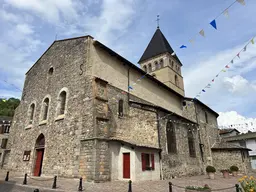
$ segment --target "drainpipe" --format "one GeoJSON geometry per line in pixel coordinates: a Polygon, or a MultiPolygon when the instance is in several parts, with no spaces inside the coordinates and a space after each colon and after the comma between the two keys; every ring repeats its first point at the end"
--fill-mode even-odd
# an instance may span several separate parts
{"type": "MultiPolygon", "coordinates": [[[[158,120],[159,118],[159,111],[158,109],[156,113],[158,122],[157,123],[158,138],[158,144],[160,149],[163,149],[161,148],[160,135],[160,121],[158,120]]],[[[160,173],[160,180],[164,179],[163,178],[162,173],[162,160],[161,151],[159,151],[159,159],[160,173]]]]}

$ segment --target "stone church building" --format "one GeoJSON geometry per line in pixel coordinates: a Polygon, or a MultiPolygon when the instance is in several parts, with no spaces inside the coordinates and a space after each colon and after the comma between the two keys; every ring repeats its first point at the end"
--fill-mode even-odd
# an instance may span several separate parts
{"type": "Polygon", "coordinates": [[[243,171],[248,170],[248,149],[238,146],[224,145],[218,134],[217,118],[218,114],[200,101],[185,97],[183,79],[181,71],[182,64],[158,27],[139,61],[140,69],[126,59],[89,35],[80,37],[55,41],[27,72],[20,104],[16,110],[7,146],[10,150],[10,157],[6,169],[35,176],[58,175],[68,177],[82,177],[86,180],[98,182],[104,181],[129,179],[134,180],[150,180],[169,179],[175,176],[203,174],[207,165],[214,165],[216,169],[227,168],[235,163],[243,171]]]}

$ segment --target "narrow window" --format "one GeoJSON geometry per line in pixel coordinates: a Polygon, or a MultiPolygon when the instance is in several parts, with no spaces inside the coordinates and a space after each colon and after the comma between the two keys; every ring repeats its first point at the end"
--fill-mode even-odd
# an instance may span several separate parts
{"type": "Polygon", "coordinates": [[[23,160],[24,161],[29,161],[30,159],[30,155],[31,151],[24,151],[23,160]]]}
{"type": "Polygon", "coordinates": [[[35,104],[33,102],[30,106],[29,113],[29,124],[32,124],[33,122],[35,108],[35,104]]]}
{"type": "Polygon", "coordinates": [[[167,134],[167,141],[168,153],[177,153],[176,142],[175,130],[174,126],[171,122],[167,122],[166,130],[167,134]]]}
{"type": "Polygon", "coordinates": [[[119,117],[123,117],[123,100],[121,100],[123,99],[119,100],[118,107],[118,113],[119,117]]]}
{"type": "Polygon", "coordinates": [[[208,116],[206,111],[205,114],[205,122],[208,123],[208,116]]]}
{"type": "Polygon", "coordinates": [[[162,68],[163,66],[163,59],[161,59],[159,63],[159,67],[162,68]]]}
{"type": "Polygon", "coordinates": [[[175,85],[178,86],[179,86],[178,76],[176,74],[175,76],[175,85]]]}
{"type": "Polygon", "coordinates": [[[155,68],[156,70],[160,68],[159,64],[156,60],[155,62],[155,68]]]}
{"type": "Polygon", "coordinates": [[[171,66],[173,69],[174,65],[174,61],[171,61],[171,66]]]}
{"type": "Polygon", "coordinates": [[[8,139],[2,139],[1,147],[2,149],[6,149],[8,139]]]}
{"type": "Polygon", "coordinates": [[[189,153],[191,157],[196,157],[195,149],[194,140],[193,134],[191,129],[189,129],[188,132],[188,141],[189,149],[189,153]]]}
{"type": "Polygon", "coordinates": [[[51,67],[48,72],[49,75],[52,75],[54,71],[53,67],[51,67]]]}
{"type": "Polygon", "coordinates": [[[144,71],[147,72],[147,66],[145,66],[147,65],[143,66],[144,71]]]}
{"type": "Polygon", "coordinates": [[[59,101],[59,115],[61,115],[65,113],[66,101],[66,94],[67,96],[66,91],[62,91],[60,94],[59,101]]]}
{"type": "Polygon", "coordinates": [[[148,66],[148,72],[152,72],[152,67],[151,62],[148,66]]]}
{"type": "Polygon", "coordinates": [[[43,103],[43,120],[47,120],[48,115],[49,103],[49,98],[45,98],[44,102],[43,103]]]}
{"type": "Polygon", "coordinates": [[[10,127],[10,125],[6,125],[4,131],[4,133],[9,133],[10,127]]]}

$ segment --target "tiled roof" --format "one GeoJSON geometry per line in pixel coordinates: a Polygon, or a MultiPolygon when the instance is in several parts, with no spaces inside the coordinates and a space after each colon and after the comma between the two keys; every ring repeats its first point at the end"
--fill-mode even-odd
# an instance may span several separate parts
{"type": "Polygon", "coordinates": [[[155,32],[151,40],[143,54],[139,61],[139,64],[142,61],[149,59],[160,54],[168,52],[168,53],[172,54],[174,52],[170,45],[163,34],[162,33],[160,29],[158,28],[155,32]]]}
{"type": "Polygon", "coordinates": [[[132,141],[130,140],[117,137],[110,137],[109,139],[113,141],[117,141],[132,145],[132,146],[141,147],[154,149],[158,150],[162,150],[161,149],[155,146],[147,144],[143,144],[137,143],[134,141],[132,141]]]}
{"type": "Polygon", "coordinates": [[[239,133],[241,133],[236,129],[220,129],[219,132],[219,134],[225,134],[233,132],[231,131],[235,131],[239,133]]]}
{"type": "Polygon", "coordinates": [[[220,142],[215,143],[213,147],[210,149],[215,150],[219,149],[234,150],[245,150],[250,151],[252,150],[245,147],[242,147],[242,146],[230,143],[223,141],[222,141],[220,142]]]}

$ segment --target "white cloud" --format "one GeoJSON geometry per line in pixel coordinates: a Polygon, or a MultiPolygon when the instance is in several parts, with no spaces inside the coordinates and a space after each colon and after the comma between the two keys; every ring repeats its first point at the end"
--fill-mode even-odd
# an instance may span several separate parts
{"type": "Polygon", "coordinates": [[[22,24],[18,24],[16,27],[17,32],[25,35],[30,35],[34,33],[34,31],[30,25],[24,23],[22,24]]]}
{"type": "Polygon", "coordinates": [[[40,17],[42,17],[41,19],[48,21],[48,22],[57,23],[61,20],[61,16],[62,17],[66,20],[70,21],[74,19],[78,19],[78,16],[77,9],[83,7],[80,1],[73,0],[53,0],[55,1],[49,0],[43,0],[45,1],[37,0],[5,0],[6,3],[18,9],[26,11],[32,12],[40,17]]]}
{"type": "Polygon", "coordinates": [[[256,118],[247,118],[239,114],[235,111],[230,111],[226,112],[221,112],[219,113],[218,122],[220,128],[234,128],[238,130],[243,133],[250,131],[256,131],[256,118]]]}

